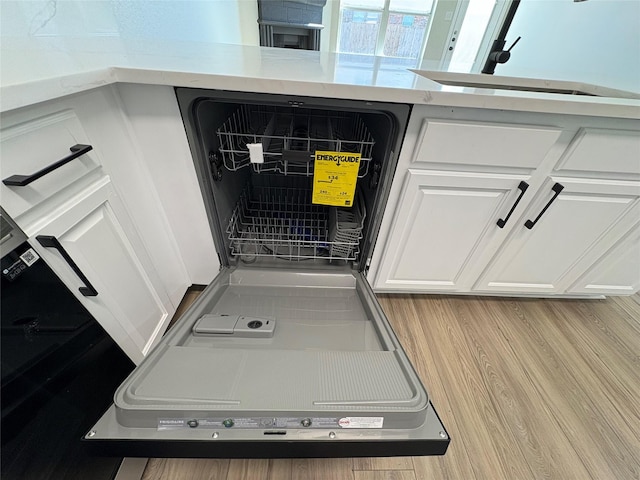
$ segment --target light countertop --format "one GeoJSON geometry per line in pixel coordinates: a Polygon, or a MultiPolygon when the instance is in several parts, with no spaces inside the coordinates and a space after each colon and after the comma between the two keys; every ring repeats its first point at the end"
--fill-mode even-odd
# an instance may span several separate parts
{"type": "Polygon", "coordinates": [[[0,80],[0,110],[6,111],[106,85],[120,82],[268,93],[461,107],[468,107],[628,118],[640,118],[640,99],[577,95],[444,85],[412,72],[410,68],[421,68],[410,61],[387,58],[272,48],[186,42],[154,42],[113,37],[54,37],[24,38],[2,37],[0,80]]]}

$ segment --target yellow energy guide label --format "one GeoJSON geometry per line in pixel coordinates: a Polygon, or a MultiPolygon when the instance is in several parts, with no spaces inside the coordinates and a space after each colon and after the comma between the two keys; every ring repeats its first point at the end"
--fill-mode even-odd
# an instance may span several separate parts
{"type": "Polygon", "coordinates": [[[354,197],[361,157],[360,153],[337,152],[327,151],[316,151],[315,156],[312,203],[325,205],[349,207],[353,205],[354,197]]]}

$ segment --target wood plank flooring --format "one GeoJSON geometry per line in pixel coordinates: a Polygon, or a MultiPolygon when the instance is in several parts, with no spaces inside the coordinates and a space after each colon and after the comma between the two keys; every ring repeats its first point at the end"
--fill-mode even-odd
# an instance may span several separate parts
{"type": "Polygon", "coordinates": [[[553,300],[414,295],[379,295],[380,301],[409,357],[415,366],[452,438],[448,452],[444,457],[259,460],[150,459],[143,478],[147,480],[158,479],[330,480],[509,479],[640,479],[640,295],[599,300],[553,300]]]}

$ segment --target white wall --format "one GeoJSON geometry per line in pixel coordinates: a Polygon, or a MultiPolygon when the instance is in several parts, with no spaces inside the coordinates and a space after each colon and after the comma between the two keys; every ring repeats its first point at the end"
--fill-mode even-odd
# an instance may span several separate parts
{"type": "Polygon", "coordinates": [[[256,0],[162,0],[38,0],[23,1],[2,0],[0,4],[0,30],[3,36],[112,36],[127,39],[143,38],[148,39],[166,39],[180,41],[213,42],[258,45],[257,4],[256,0]]]}
{"type": "Polygon", "coordinates": [[[590,0],[576,3],[571,0],[522,0],[508,34],[507,47],[519,36],[523,38],[512,51],[511,59],[505,65],[497,65],[495,75],[519,76],[577,81],[640,92],[640,0],[590,0]]]}

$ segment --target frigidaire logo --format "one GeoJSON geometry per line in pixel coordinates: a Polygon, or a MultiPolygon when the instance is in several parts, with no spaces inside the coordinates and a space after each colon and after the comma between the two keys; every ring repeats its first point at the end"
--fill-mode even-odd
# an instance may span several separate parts
{"type": "Polygon", "coordinates": [[[359,157],[357,156],[344,155],[334,154],[316,154],[316,160],[333,161],[338,165],[342,162],[349,162],[353,163],[359,161],[359,157]]]}

